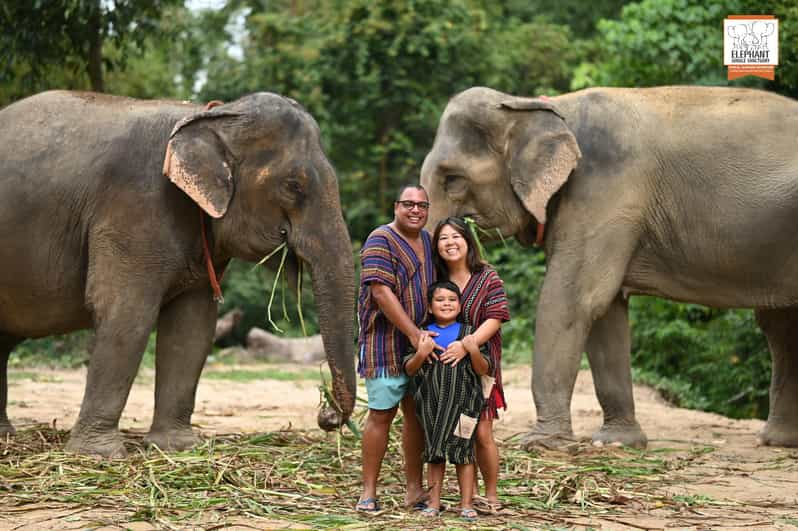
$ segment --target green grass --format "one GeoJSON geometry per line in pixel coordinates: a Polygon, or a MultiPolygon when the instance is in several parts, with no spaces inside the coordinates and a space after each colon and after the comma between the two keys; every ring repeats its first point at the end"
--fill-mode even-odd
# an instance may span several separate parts
{"type": "MultiPolygon", "coordinates": [[[[305,380],[320,382],[321,378],[320,373],[318,369],[300,369],[296,371],[289,371],[278,369],[235,369],[231,370],[210,370],[203,373],[202,378],[243,382],[248,382],[262,380],[297,381],[307,381],[305,380]]],[[[329,372],[325,376],[329,381],[329,372]]]]}

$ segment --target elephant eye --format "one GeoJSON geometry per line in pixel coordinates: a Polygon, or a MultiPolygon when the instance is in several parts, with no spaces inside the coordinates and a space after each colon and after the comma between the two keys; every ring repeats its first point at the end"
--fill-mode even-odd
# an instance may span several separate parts
{"type": "Polygon", "coordinates": [[[467,191],[467,180],[462,176],[450,174],[445,176],[445,180],[444,187],[447,194],[448,195],[454,198],[463,197],[467,191]]]}
{"type": "Polygon", "coordinates": [[[287,203],[294,203],[301,202],[304,197],[304,192],[303,185],[298,178],[288,178],[281,183],[281,194],[287,203]]]}

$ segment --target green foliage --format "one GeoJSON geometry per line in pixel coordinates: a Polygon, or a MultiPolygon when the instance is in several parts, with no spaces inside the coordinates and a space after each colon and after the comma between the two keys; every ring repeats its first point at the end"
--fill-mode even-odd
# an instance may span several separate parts
{"type": "MultiPolygon", "coordinates": [[[[236,369],[231,370],[217,371],[210,371],[204,374],[204,378],[245,382],[269,380],[288,381],[300,381],[311,380],[321,382],[321,376],[319,370],[315,369],[305,369],[297,371],[290,371],[275,369],[256,370],[236,369]]],[[[326,376],[329,381],[329,373],[326,376]]]]}
{"type": "Polygon", "coordinates": [[[205,33],[204,18],[182,7],[166,7],[156,29],[140,38],[119,43],[113,42],[108,46],[106,55],[111,62],[120,65],[109,70],[105,77],[106,89],[109,93],[147,99],[191,99],[194,92],[195,79],[204,65],[204,50],[210,41],[205,33]]]}
{"type": "Polygon", "coordinates": [[[89,331],[79,331],[71,334],[47,337],[42,339],[28,340],[16,347],[9,359],[9,368],[38,366],[57,368],[76,368],[87,364],[94,335],[89,331]]]}
{"type": "Polygon", "coordinates": [[[768,393],[770,378],[770,356],[766,340],[757,327],[752,311],[711,309],[696,305],[675,303],[656,298],[634,297],[631,302],[632,342],[632,365],[638,369],[638,379],[659,388],[668,399],[681,406],[709,410],[733,417],[751,417],[766,418],[768,410],[768,393]]]}
{"type": "Polygon", "coordinates": [[[177,4],[179,0],[35,0],[27,2],[5,2],[0,8],[0,62],[4,66],[0,72],[0,82],[11,82],[10,75],[23,75],[22,87],[32,92],[41,89],[53,65],[62,65],[66,59],[73,67],[84,68],[94,91],[104,91],[103,70],[124,66],[126,57],[123,44],[131,41],[141,46],[148,35],[158,29],[158,20],[165,6],[177,4]],[[103,56],[103,43],[112,42],[123,52],[113,57],[103,56]]]}
{"type": "Polygon", "coordinates": [[[553,95],[568,91],[573,71],[583,57],[586,50],[585,44],[581,42],[574,42],[574,36],[568,26],[551,24],[540,18],[528,22],[520,22],[511,20],[500,26],[492,28],[491,43],[488,64],[484,74],[485,85],[510,94],[529,95],[546,94],[553,95]]]}
{"type": "Polygon", "coordinates": [[[641,2],[629,4],[623,8],[621,20],[604,20],[598,23],[601,54],[599,63],[583,65],[573,80],[574,89],[592,85],[631,86],[645,86],[690,83],[705,84],[726,84],[726,70],[721,60],[723,48],[722,22],[727,15],[739,12],[740,0],[707,3],[700,0],[642,0],[641,2]]]}
{"type": "MultiPolygon", "coordinates": [[[[269,324],[267,318],[267,304],[274,281],[274,270],[262,267],[254,269],[252,264],[234,260],[227,268],[222,286],[225,301],[220,310],[222,314],[239,307],[244,313],[242,320],[229,337],[222,342],[223,345],[244,344],[246,335],[252,327],[262,328],[272,333],[276,333],[269,324]]],[[[275,324],[289,336],[297,337],[302,335],[297,312],[296,293],[282,281],[277,283],[277,290],[271,311],[275,324]]],[[[308,335],[317,334],[319,329],[312,291],[306,287],[311,284],[305,273],[302,295],[302,311],[308,335]]],[[[275,256],[265,265],[276,268],[280,256],[275,256]]]]}
{"type": "Polygon", "coordinates": [[[511,320],[502,326],[502,363],[531,363],[535,334],[536,310],[545,270],[545,256],[541,250],[524,249],[514,240],[507,240],[504,244],[498,243],[488,248],[486,259],[492,264],[503,281],[505,290],[508,296],[511,320]]]}
{"type": "Polygon", "coordinates": [[[579,38],[589,38],[595,34],[598,21],[602,19],[616,19],[620,17],[622,6],[631,3],[627,0],[595,0],[588,2],[581,0],[507,0],[498,4],[502,6],[501,13],[504,17],[514,17],[525,22],[529,22],[536,18],[543,17],[548,21],[554,24],[569,26],[574,34],[579,38]]]}

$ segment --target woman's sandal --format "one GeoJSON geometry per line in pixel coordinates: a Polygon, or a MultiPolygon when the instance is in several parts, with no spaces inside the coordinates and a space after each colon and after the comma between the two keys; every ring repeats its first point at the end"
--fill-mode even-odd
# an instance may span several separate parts
{"type": "Polygon", "coordinates": [[[440,510],[429,506],[420,511],[421,516],[422,516],[426,518],[436,518],[440,516],[440,510]]]}
{"type": "Polygon", "coordinates": [[[474,507],[478,513],[483,514],[489,515],[498,514],[503,508],[502,504],[498,501],[492,502],[485,498],[481,496],[475,496],[473,501],[474,503],[474,507]]]}
{"type": "Polygon", "coordinates": [[[472,508],[463,508],[460,513],[460,517],[465,520],[470,521],[475,521],[478,515],[476,510],[472,508]]]}

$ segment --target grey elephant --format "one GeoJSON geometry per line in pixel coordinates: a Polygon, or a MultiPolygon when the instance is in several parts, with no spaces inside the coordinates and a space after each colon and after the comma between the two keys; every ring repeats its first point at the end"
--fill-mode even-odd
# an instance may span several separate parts
{"type": "Polygon", "coordinates": [[[309,264],[326,355],[331,371],[336,410],[321,410],[318,424],[328,430],[346,420],[354,407],[356,387],[353,357],[354,272],[350,240],[342,215],[335,173],[322,148],[317,123],[297,102],[271,93],[256,93],[212,108],[171,101],[144,101],[93,93],[52,91],[21,100],[0,111],[0,302],[0,434],[15,431],[6,415],[8,355],[21,340],[94,327],[95,337],[82,406],[66,447],[69,451],[110,456],[126,454],[117,425],[151,331],[157,328],[154,420],[145,440],[166,449],[183,449],[198,441],[190,426],[197,384],[214,336],[217,306],[212,285],[232,257],[256,262],[285,242],[296,260],[309,264]]]}
{"type": "Polygon", "coordinates": [[[643,294],[723,308],[752,307],[772,350],[773,371],[768,422],[760,436],[763,444],[798,446],[798,322],[798,253],[792,239],[798,214],[798,102],[769,92],[727,88],[663,87],[642,89],[594,88],[545,100],[510,96],[488,88],[472,88],[452,97],[441,116],[434,143],[422,166],[421,181],[431,196],[430,224],[450,215],[470,215],[483,228],[498,229],[504,237],[514,236],[524,244],[543,240],[548,264],[537,310],[532,385],[538,421],[524,440],[526,445],[555,443],[559,437],[572,438],[571,397],[582,353],[587,352],[604,421],[593,440],[645,447],[647,438],[636,420],[630,369],[629,295],[643,294]]]}

